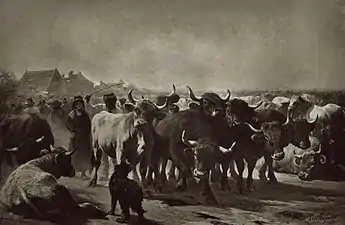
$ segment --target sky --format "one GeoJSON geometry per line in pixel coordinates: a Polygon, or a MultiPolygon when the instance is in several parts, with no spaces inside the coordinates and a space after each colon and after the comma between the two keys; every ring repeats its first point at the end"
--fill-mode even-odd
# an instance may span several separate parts
{"type": "Polygon", "coordinates": [[[37,70],[58,68],[63,74],[71,70],[80,71],[92,81],[116,82],[120,79],[144,88],[160,90],[170,90],[173,83],[182,88],[188,85],[198,90],[281,89],[344,89],[345,82],[345,0],[173,0],[83,0],[0,0],[0,68],[11,70],[19,77],[27,70],[37,70]]]}

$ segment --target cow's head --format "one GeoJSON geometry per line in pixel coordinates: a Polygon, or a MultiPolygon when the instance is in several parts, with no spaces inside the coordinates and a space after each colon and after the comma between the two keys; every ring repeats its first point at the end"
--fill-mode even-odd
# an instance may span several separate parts
{"type": "MultiPolygon", "coordinates": [[[[18,163],[18,164],[22,164],[27,162],[33,159],[37,158],[41,156],[41,149],[45,149],[42,144],[43,144],[45,136],[42,136],[42,137],[34,139],[28,139],[24,142],[18,146],[6,149],[9,152],[13,155],[18,163]]],[[[47,150],[51,150],[52,146],[47,150]]]]}
{"type": "Polygon", "coordinates": [[[306,119],[302,118],[297,118],[291,122],[288,128],[290,132],[288,132],[289,140],[290,138],[289,143],[290,142],[297,147],[298,147],[305,150],[306,149],[310,148],[311,144],[309,138],[309,136],[310,132],[314,130],[318,117],[313,121],[307,121],[306,119]]]}
{"type": "Polygon", "coordinates": [[[187,86],[191,100],[192,100],[199,103],[199,107],[203,112],[206,116],[215,117],[223,117],[225,114],[226,104],[230,98],[230,94],[231,95],[229,90],[227,90],[227,94],[225,98],[224,99],[220,98],[218,94],[214,93],[204,93],[202,97],[196,97],[193,92],[191,88],[187,86]]]}
{"type": "Polygon", "coordinates": [[[165,108],[163,109],[170,113],[174,113],[179,110],[176,104],[180,99],[180,96],[176,93],[176,89],[175,85],[173,85],[173,89],[170,94],[166,95],[161,95],[157,96],[156,100],[156,104],[159,106],[161,106],[165,104],[166,101],[167,103],[167,104],[165,108]]]}
{"type": "Polygon", "coordinates": [[[278,161],[283,159],[285,154],[284,154],[282,142],[282,134],[283,126],[286,126],[286,124],[282,125],[282,124],[276,121],[272,121],[274,122],[267,122],[263,123],[260,130],[255,128],[249,124],[247,123],[246,123],[254,133],[251,137],[252,141],[253,141],[258,144],[263,144],[265,150],[271,155],[273,159],[278,161]]]}
{"type": "Polygon", "coordinates": [[[117,98],[115,94],[113,93],[109,93],[104,95],[103,96],[103,102],[105,103],[107,110],[111,111],[112,110],[116,108],[117,98]]]}
{"type": "Polygon", "coordinates": [[[185,131],[183,131],[181,139],[183,143],[187,146],[184,151],[187,156],[193,156],[194,160],[194,169],[193,173],[195,177],[200,178],[207,176],[209,171],[214,167],[216,162],[216,158],[219,153],[224,154],[231,153],[233,150],[234,145],[235,147],[236,142],[228,149],[217,145],[216,143],[207,138],[201,138],[196,141],[194,140],[187,140],[185,137],[185,131]]]}
{"type": "Polygon", "coordinates": [[[312,108],[313,103],[312,103],[305,98],[305,96],[300,95],[296,95],[291,98],[290,101],[288,108],[288,112],[293,118],[301,116],[302,117],[306,117],[306,114],[310,108],[311,106],[312,108]]]}
{"type": "Polygon", "coordinates": [[[128,94],[128,99],[131,103],[125,103],[125,109],[129,112],[133,112],[135,116],[134,125],[134,127],[139,129],[147,124],[151,124],[156,114],[157,113],[161,110],[166,107],[168,103],[167,104],[167,100],[164,105],[160,106],[159,107],[156,103],[144,98],[139,99],[141,100],[135,99],[132,95],[133,89],[131,89],[128,94]]]}
{"type": "Polygon", "coordinates": [[[325,155],[321,153],[321,145],[318,146],[320,146],[318,151],[310,151],[304,152],[300,155],[297,155],[294,150],[294,157],[293,162],[300,172],[298,173],[298,177],[302,180],[308,181],[313,180],[317,172],[327,161],[326,157],[325,155]]]}
{"type": "Polygon", "coordinates": [[[226,115],[229,125],[232,126],[239,123],[240,122],[245,122],[252,121],[256,116],[255,108],[256,109],[264,102],[262,101],[259,102],[255,105],[250,105],[242,99],[234,98],[228,102],[226,110],[226,115]]]}
{"type": "Polygon", "coordinates": [[[76,152],[76,148],[72,151],[68,151],[65,149],[61,147],[59,147],[55,149],[54,148],[53,152],[55,160],[55,164],[57,168],[56,167],[57,170],[54,175],[58,177],[57,178],[60,176],[67,177],[73,177],[75,174],[75,170],[72,164],[72,155],[76,152]]]}

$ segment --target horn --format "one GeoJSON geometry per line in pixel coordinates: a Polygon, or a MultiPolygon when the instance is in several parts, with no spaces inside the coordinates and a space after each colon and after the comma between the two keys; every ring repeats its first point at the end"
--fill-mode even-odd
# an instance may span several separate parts
{"type": "Polygon", "coordinates": [[[136,99],[132,96],[133,89],[131,89],[128,94],[128,99],[132,104],[136,104],[136,102],[140,101],[136,99]]]}
{"type": "Polygon", "coordinates": [[[14,148],[6,149],[6,150],[10,152],[14,152],[18,151],[19,148],[17,147],[12,147],[14,148]]]}
{"type": "Polygon", "coordinates": [[[157,109],[161,110],[166,107],[168,106],[168,99],[166,99],[165,104],[161,106],[158,106],[154,101],[153,103],[157,109]]]}
{"type": "Polygon", "coordinates": [[[321,154],[320,157],[320,162],[321,164],[325,164],[327,160],[325,155],[321,154]]]}
{"type": "Polygon", "coordinates": [[[68,152],[65,153],[66,156],[70,156],[76,152],[77,148],[74,148],[72,151],[68,152]]]}
{"type": "Polygon", "coordinates": [[[44,136],[41,137],[37,139],[36,140],[37,143],[41,142],[44,138],[44,136]]]}
{"type": "Polygon", "coordinates": [[[293,164],[299,167],[302,165],[297,163],[296,162],[296,158],[301,158],[304,156],[298,155],[294,155],[293,164]]]}
{"type": "Polygon", "coordinates": [[[320,154],[322,149],[322,147],[320,143],[319,146],[318,151],[315,151],[316,154],[320,154]]]}
{"type": "Polygon", "coordinates": [[[244,124],[245,124],[251,128],[251,130],[255,132],[256,133],[260,132],[262,131],[255,128],[250,124],[245,122],[244,124]]]}
{"type": "Polygon", "coordinates": [[[54,151],[54,149],[53,145],[50,145],[50,151],[54,151]]]}
{"type": "Polygon", "coordinates": [[[289,124],[290,122],[290,114],[291,113],[287,112],[287,118],[285,122],[283,122],[285,123],[281,125],[284,126],[285,126],[289,124]]]}
{"type": "Polygon", "coordinates": [[[186,140],[185,137],[185,129],[182,133],[181,139],[184,144],[190,147],[195,147],[197,143],[196,141],[186,140]]]}
{"type": "Polygon", "coordinates": [[[170,97],[175,94],[176,94],[176,88],[174,84],[173,83],[173,88],[172,92],[166,97],[170,97]]]}
{"type": "Polygon", "coordinates": [[[231,146],[229,149],[227,149],[221,146],[219,146],[219,148],[223,153],[227,153],[235,151],[234,150],[234,146],[235,146],[237,142],[235,141],[231,146]]]}
{"type": "Polygon", "coordinates": [[[256,105],[250,105],[249,107],[253,108],[254,109],[258,108],[259,107],[260,107],[263,102],[263,100],[259,101],[256,105]]]}
{"type": "Polygon", "coordinates": [[[315,120],[313,121],[308,121],[309,124],[315,124],[318,120],[318,115],[317,115],[315,120]]]}
{"type": "Polygon", "coordinates": [[[228,102],[231,96],[231,92],[227,89],[227,94],[223,100],[222,98],[223,101],[228,102]]]}
{"type": "Polygon", "coordinates": [[[189,89],[189,94],[191,99],[194,101],[200,102],[202,98],[199,97],[199,98],[195,96],[192,90],[189,86],[185,86],[189,89]]]}

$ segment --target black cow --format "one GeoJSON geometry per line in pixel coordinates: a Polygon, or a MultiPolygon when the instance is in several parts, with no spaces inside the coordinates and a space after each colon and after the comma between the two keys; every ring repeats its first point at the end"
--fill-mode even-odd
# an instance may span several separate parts
{"type": "Polygon", "coordinates": [[[180,96],[177,94],[176,93],[176,89],[175,85],[173,85],[173,89],[171,93],[167,95],[160,95],[156,97],[156,102],[158,106],[161,106],[165,104],[166,101],[168,103],[166,107],[162,110],[165,112],[171,113],[175,113],[179,111],[179,107],[175,104],[180,100],[180,96]]]}
{"type": "Polygon", "coordinates": [[[159,161],[162,159],[170,159],[180,172],[180,178],[177,187],[180,190],[184,190],[187,186],[187,175],[190,174],[190,161],[184,150],[186,146],[181,139],[181,135],[184,130],[186,131],[186,140],[196,140],[200,138],[209,138],[209,140],[218,140],[217,133],[220,133],[223,128],[227,129],[226,123],[224,123],[224,119],[226,103],[230,97],[230,90],[225,99],[221,99],[216,93],[205,93],[201,98],[197,98],[190,87],[188,87],[191,99],[199,103],[198,107],[194,109],[188,109],[184,111],[180,111],[174,114],[169,114],[160,120],[156,120],[154,124],[155,137],[154,146],[152,152],[150,155],[148,180],[152,179],[152,173],[154,172],[157,177],[157,182],[161,181],[160,173],[158,169],[159,161]]]}
{"type": "MultiPolygon", "coordinates": [[[[0,159],[4,159],[8,153],[7,149],[15,151],[14,155],[18,164],[22,164],[40,156],[40,150],[45,149],[50,150],[53,145],[54,147],[54,139],[51,128],[47,120],[43,118],[39,115],[27,114],[21,114],[17,115],[8,115],[3,118],[0,122],[0,159]]],[[[0,163],[0,169],[1,167],[1,162],[0,163]]]]}
{"type": "MultiPolygon", "coordinates": [[[[263,109],[255,111],[255,107],[250,107],[247,103],[242,100],[238,99],[234,99],[229,102],[227,109],[227,117],[228,121],[231,126],[240,122],[241,121],[246,122],[252,125],[257,128],[261,128],[265,122],[278,122],[274,125],[279,129],[275,129],[275,134],[271,134],[272,137],[275,136],[275,139],[279,139],[279,144],[277,141],[275,148],[280,148],[281,150],[279,154],[274,156],[273,159],[278,160],[283,159],[284,155],[283,148],[287,146],[290,142],[294,145],[303,149],[306,149],[310,147],[309,134],[314,128],[316,121],[309,122],[304,119],[300,119],[292,120],[289,115],[286,116],[275,110],[271,109],[263,109]]],[[[267,166],[269,170],[269,177],[271,182],[275,182],[277,181],[272,169],[272,158],[266,155],[265,160],[266,162],[260,170],[260,179],[267,180],[265,174],[267,166]]]]}

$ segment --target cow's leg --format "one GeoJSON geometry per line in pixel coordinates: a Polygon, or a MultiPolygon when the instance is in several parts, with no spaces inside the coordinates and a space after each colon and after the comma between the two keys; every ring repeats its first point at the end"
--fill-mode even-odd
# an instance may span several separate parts
{"type": "Polygon", "coordinates": [[[263,181],[267,181],[266,172],[268,164],[268,160],[266,156],[264,158],[264,162],[260,169],[259,170],[259,179],[263,181]]]}
{"type": "Polygon", "coordinates": [[[166,184],[168,180],[166,175],[166,171],[168,160],[169,159],[162,159],[161,164],[161,171],[160,169],[161,173],[161,176],[163,184],[166,184]]]}
{"type": "Polygon", "coordinates": [[[143,188],[147,188],[147,178],[148,166],[150,163],[150,161],[147,161],[147,159],[145,157],[140,160],[139,169],[139,171],[141,179],[141,185],[143,188]]]}
{"type": "Polygon", "coordinates": [[[253,171],[255,167],[256,162],[257,160],[253,158],[248,158],[250,159],[246,159],[248,165],[248,169],[247,184],[247,190],[250,192],[255,190],[255,188],[253,184],[253,171]]]}
{"type": "Polygon", "coordinates": [[[231,160],[229,164],[230,173],[230,177],[236,179],[237,179],[239,175],[237,173],[235,169],[235,161],[233,160],[231,160]]]}
{"type": "Polygon", "coordinates": [[[212,168],[211,172],[210,181],[213,183],[219,180],[221,171],[220,168],[221,165],[218,163],[216,163],[214,168],[212,168]]]}
{"type": "Polygon", "coordinates": [[[168,173],[168,177],[169,181],[172,180],[176,180],[175,172],[176,168],[175,164],[173,163],[172,163],[168,173]]]}
{"type": "Polygon", "coordinates": [[[278,182],[276,177],[274,173],[273,166],[273,159],[269,156],[268,155],[267,160],[265,158],[266,163],[267,161],[268,170],[268,174],[269,182],[272,183],[276,183],[278,182]]]}
{"type": "Polygon", "coordinates": [[[101,160],[102,162],[100,168],[100,173],[101,171],[100,177],[99,179],[103,181],[104,181],[108,180],[109,174],[109,156],[106,154],[102,154],[101,160]]]}
{"type": "Polygon", "coordinates": [[[104,152],[100,149],[97,149],[96,154],[96,158],[94,162],[94,166],[95,170],[94,175],[90,182],[89,181],[89,186],[92,187],[96,186],[97,182],[98,175],[98,171],[101,164],[101,160],[103,153],[104,152]]]}
{"type": "Polygon", "coordinates": [[[111,193],[111,206],[109,211],[108,212],[109,215],[114,215],[115,213],[116,206],[117,202],[117,199],[115,195],[111,193]]]}
{"type": "Polygon", "coordinates": [[[205,198],[206,202],[217,204],[218,204],[218,202],[212,189],[210,185],[209,180],[210,171],[208,171],[206,176],[200,180],[201,185],[202,189],[202,195],[206,197],[205,198]]]}
{"type": "Polygon", "coordinates": [[[240,158],[235,160],[238,172],[239,172],[239,175],[237,179],[237,190],[239,194],[243,194],[243,179],[244,163],[243,158],[240,158]]]}
{"type": "Polygon", "coordinates": [[[228,162],[225,162],[221,163],[222,168],[221,179],[221,190],[223,191],[230,190],[230,187],[228,181],[228,177],[227,173],[229,168],[229,164],[228,162]]]}

